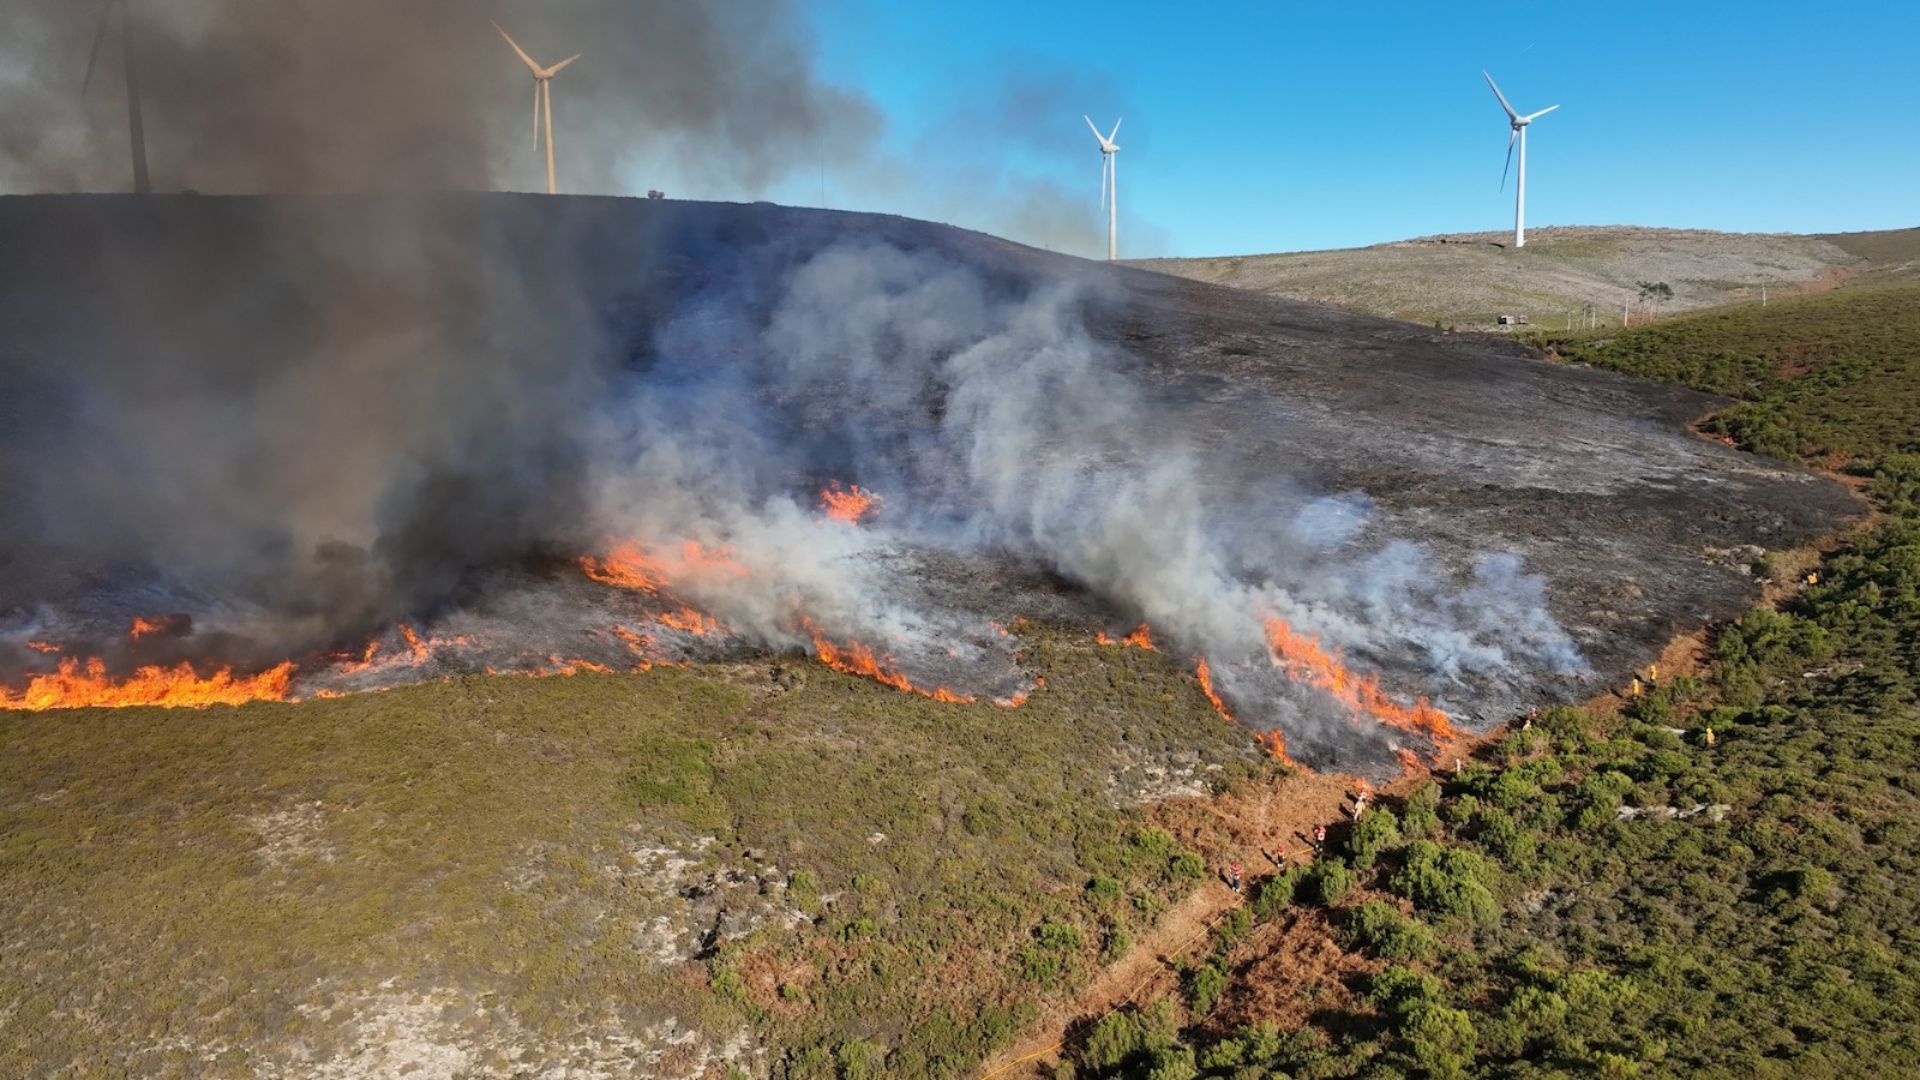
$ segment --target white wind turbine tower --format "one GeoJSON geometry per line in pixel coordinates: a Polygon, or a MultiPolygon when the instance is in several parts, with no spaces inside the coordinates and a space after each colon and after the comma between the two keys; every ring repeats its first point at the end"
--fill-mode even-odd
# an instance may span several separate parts
{"type": "Polygon", "coordinates": [[[1506,166],[1503,168],[1502,183],[1503,188],[1507,170],[1512,166],[1514,145],[1518,142],[1519,158],[1516,186],[1516,202],[1514,244],[1516,248],[1525,247],[1525,226],[1524,221],[1526,166],[1526,130],[1532,121],[1559,108],[1557,104],[1531,114],[1521,115],[1514,110],[1487,72],[1483,70],[1483,74],[1510,121],[1510,134],[1506,166]]]}
{"type": "Polygon", "coordinates": [[[1110,261],[1117,259],[1117,216],[1116,155],[1120,148],[1114,140],[1122,120],[1117,120],[1111,132],[1103,136],[1088,116],[1082,116],[1098,141],[1103,158],[1102,169],[1102,203],[1108,214],[1108,257],[1110,261]]]}
{"type": "Polygon", "coordinates": [[[494,27],[532,72],[535,82],[534,115],[534,134],[537,148],[540,140],[544,115],[547,188],[549,194],[556,194],[556,182],[551,97],[551,81],[559,72],[579,58],[579,53],[549,67],[541,67],[495,22],[494,27]]]}
{"type": "Polygon", "coordinates": [[[122,36],[121,46],[127,103],[135,194],[148,194],[151,190],[146,151],[144,122],[139,77],[136,20],[127,0],[106,0],[102,7],[92,45],[82,91],[83,95],[89,90],[114,13],[119,11],[122,36]]]}

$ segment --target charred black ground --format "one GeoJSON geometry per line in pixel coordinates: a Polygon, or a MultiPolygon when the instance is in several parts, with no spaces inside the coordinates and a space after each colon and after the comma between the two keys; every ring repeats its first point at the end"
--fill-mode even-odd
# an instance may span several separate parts
{"type": "Polygon", "coordinates": [[[0,686],[53,663],[26,642],[50,638],[118,665],[187,659],[260,667],[293,656],[313,689],[361,686],[321,658],[411,626],[480,643],[381,675],[386,682],[563,657],[610,664],[631,657],[609,626],[643,621],[655,598],[607,597],[570,568],[616,536],[729,544],[752,569],[747,585],[708,582],[685,597],[737,631],[720,641],[656,634],[660,660],[812,646],[795,613],[815,618],[831,640],[875,642],[916,679],[997,697],[1022,687],[1013,650],[987,627],[1022,617],[1091,628],[1153,623],[1165,648],[1208,657],[1242,717],[1285,730],[1297,753],[1322,763],[1380,762],[1401,736],[1326,723],[1333,711],[1266,673],[1257,619],[1280,614],[1404,697],[1425,693],[1455,716],[1489,723],[1526,700],[1576,697],[1623,678],[1678,631],[1735,613],[1753,598],[1757,555],[1830,531],[1860,511],[1840,485],[1697,438],[1687,423],[1720,404],[1706,395],[1537,360],[1510,345],[1044,253],[983,235],[900,218],[776,207],[470,194],[413,198],[22,197],[0,203],[0,530],[0,686]],[[805,515],[823,483],[857,481],[886,497],[870,532],[824,531],[805,515]],[[137,642],[122,640],[131,615],[181,612],[193,623],[137,642]]]}

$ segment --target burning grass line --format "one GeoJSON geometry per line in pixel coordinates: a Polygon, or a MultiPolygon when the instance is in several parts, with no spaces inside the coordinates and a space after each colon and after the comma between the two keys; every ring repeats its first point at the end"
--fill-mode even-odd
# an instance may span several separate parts
{"type": "Polygon", "coordinates": [[[23,691],[15,692],[0,688],[0,709],[30,711],[98,707],[117,708],[145,706],[168,708],[198,708],[216,705],[237,705],[254,701],[287,699],[296,666],[291,660],[253,676],[237,676],[226,666],[203,677],[187,662],[173,667],[143,666],[122,680],[109,675],[101,657],[82,661],[70,657],[62,660],[57,672],[32,676],[23,691]]]}
{"type": "Polygon", "coordinates": [[[914,685],[897,667],[893,658],[885,654],[876,653],[870,646],[858,641],[848,641],[844,646],[835,644],[811,620],[803,618],[800,624],[812,639],[817,659],[836,670],[869,678],[898,690],[947,703],[968,704],[976,700],[974,696],[958,694],[944,686],[928,689],[914,685]]]}
{"type": "Polygon", "coordinates": [[[1275,666],[1283,669],[1293,681],[1324,691],[1355,718],[1367,717],[1403,731],[1422,733],[1437,742],[1453,738],[1455,733],[1446,715],[1422,697],[1409,707],[1393,701],[1380,686],[1376,675],[1356,673],[1347,667],[1338,653],[1325,650],[1316,638],[1295,632],[1284,619],[1269,616],[1265,624],[1270,657],[1275,666]]]}

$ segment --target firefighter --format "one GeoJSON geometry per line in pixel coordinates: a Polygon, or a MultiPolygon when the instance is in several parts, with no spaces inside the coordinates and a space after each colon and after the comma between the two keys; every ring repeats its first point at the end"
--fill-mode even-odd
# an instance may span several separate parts
{"type": "Polygon", "coordinates": [[[1716,744],[1717,738],[1713,729],[1710,725],[1705,728],[1703,737],[1705,745],[1709,748],[1713,748],[1716,744]]]}
{"type": "Polygon", "coordinates": [[[1322,824],[1315,824],[1313,831],[1313,841],[1316,854],[1320,853],[1324,849],[1327,833],[1326,827],[1322,824]]]}
{"type": "Polygon", "coordinates": [[[1633,698],[1639,698],[1643,692],[1643,685],[1641,680],[1637,675],[1632,678],[1629,690],[1629,696],[1633,698]]]}

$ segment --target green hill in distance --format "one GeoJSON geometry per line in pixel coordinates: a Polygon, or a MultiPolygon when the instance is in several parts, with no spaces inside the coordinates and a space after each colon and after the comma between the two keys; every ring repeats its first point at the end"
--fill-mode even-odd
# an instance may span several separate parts
{"type": "Polygon", "coordinates": [[[1525,316],[1534,328],[1561,329],[1584,322],[1589,305],[1596,323],[1619,325],[1629,304],[1637,322],[1650,309],[1641,296],[1641,283],[1666,283],[1673,295],[1652,307],[1655,316],[1758,299],[1819,292],[1869,281],[1910,278],[1920,272],[1920,229],[1822,235],[1750,234],[1621,226],[1532,229],[1526,248],[1512,249],[1510,232],[1447,234],[1352,249],[1227,257],[1139,260],[1132,265],[1188,278],[1370,313],[1468,330],[1493,328],[1499,315],[1525,316]]]}

